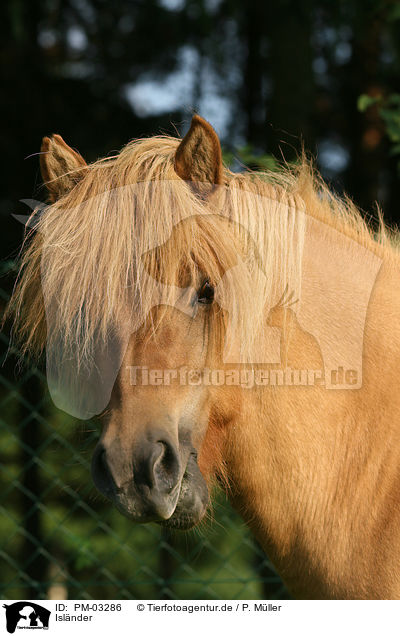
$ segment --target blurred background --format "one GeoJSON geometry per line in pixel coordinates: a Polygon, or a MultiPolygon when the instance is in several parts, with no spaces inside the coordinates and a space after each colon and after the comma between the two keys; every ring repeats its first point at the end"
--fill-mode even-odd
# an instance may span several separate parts
{"type": "MultiPolygon", "coordinates": [[[[338,193],[347,192],[373,224],[378,202],[391,225],[400,220],[400,1],[394,0],[277,0],[270,2],[227,0],[9,0],[0,5],[0,116],[2,131],[0,213],[4,229],[0,235],[2,253],[0,291],[2,308],[6,303],[15,275],[15,260],[24,230],[10,213],[29,213],[21,199],[37,198],[45,201],[37,157],[43,135],[58,132],[89,161],[116,151],[133,138],[161,133],[184,134],[194,109],[211,122],[222,139],[225,161],[236,171],[244,165],[276,168],[280,160],[295,161],[302,146],[315,157],[320,172],[338,193]]],[[[263,553],[221,495],[217,499],[211,520],[200,529],[184,535],[170,533],[155,526],[134,527],[106,504],[92,487],[88,464],[98,433],[96,423],[78,423],[51,406],[42,369],[17,366],[17,352],[9,345],[7,328],[2,331],[3,361],[0,371],[0,590],[2,598],[287,598],[287,594],[263,553]]]]}

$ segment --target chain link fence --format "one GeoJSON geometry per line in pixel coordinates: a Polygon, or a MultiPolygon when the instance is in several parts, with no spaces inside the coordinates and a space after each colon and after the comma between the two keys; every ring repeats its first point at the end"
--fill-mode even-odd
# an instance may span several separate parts
{"type": "MultiPolygon", "coordinates": [[[[96,423],[78,422],[55,408],[50,400],[44,375],[35,367],[22,367],[5,331],[0,333],[2,351],[0,373],[0,564],[1,596],[5,599],[62,599],[66,598],[99,599],[280,599],[289,598],[279,578],[243,522],[229,506],[222,493],[217,493],[209,519],[198,528],[186,533],[168,531],[154,524],[136,525],[122,516],[98,494],[92,483],[90,471],[91,454],[100,432],[96,423]]],[[[7,301],[7,292],[0,290],[2,309],[7,301]]]]}

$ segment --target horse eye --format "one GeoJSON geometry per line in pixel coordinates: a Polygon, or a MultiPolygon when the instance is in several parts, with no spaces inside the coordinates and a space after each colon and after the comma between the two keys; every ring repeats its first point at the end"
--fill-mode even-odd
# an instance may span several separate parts
{"type": "Polygon", "coordinates": [[[210,304],[213,302],[214,298],[214,287],[208,282],[210,281],[205,281],[202,286],[198,293],[198,302],[204,304],[210,304]]]}

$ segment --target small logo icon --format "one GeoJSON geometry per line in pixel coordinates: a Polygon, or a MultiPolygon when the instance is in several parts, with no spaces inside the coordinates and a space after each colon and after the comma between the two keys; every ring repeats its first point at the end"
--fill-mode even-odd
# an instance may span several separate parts
{"type": "Polygon", "coordinates": [[[51,612],[47,609],[35,603],[25,601],[21,601],[10,604],[4,604],[3,606],[6,611],[6,625],[8,633],[13,634],[16,629],[48,629],[49,621],[51,612]]]}

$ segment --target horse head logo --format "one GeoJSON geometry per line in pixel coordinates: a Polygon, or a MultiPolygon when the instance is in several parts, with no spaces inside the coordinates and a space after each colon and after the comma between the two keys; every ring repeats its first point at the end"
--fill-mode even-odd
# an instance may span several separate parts
{"type": "Polygon", "coordinates": [[[25,628],[48,629],[50,616],[51,612],[45,608],[35,603],[22,601],[11,604],[4,604],[3,606],[6,611],[6,626],[8,633],[13,634],[17,628],[27,629],[25,628]]]}

